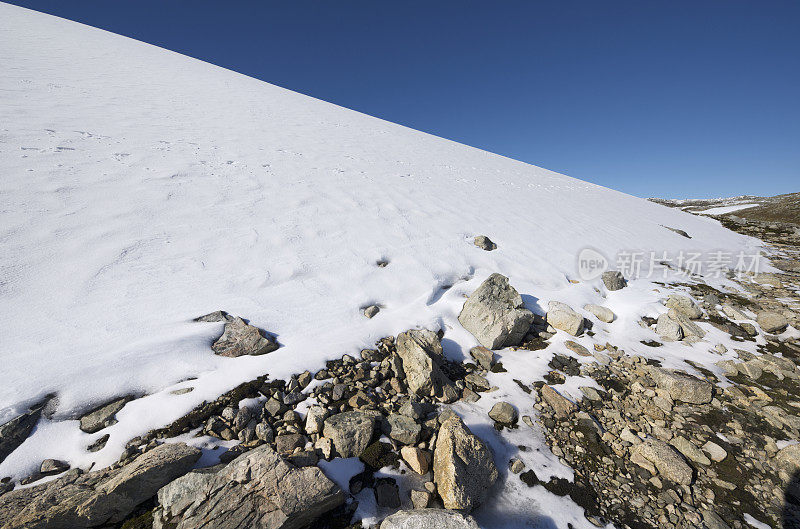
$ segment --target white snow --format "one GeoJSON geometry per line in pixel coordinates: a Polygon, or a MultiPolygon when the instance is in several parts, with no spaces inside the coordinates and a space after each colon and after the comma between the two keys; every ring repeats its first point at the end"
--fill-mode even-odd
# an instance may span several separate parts
{"type": "MultiPolygon", "coordinates": [[[[240,383],[266,373],[275,379],[323,367],[326,360],[370,346],[378,339],[416,326],[445,330],[444,347],[449,358],[462,359],[477,342],[456,321],[464,299],[493,271],[507,275],[531,309],[541,314],[550,300],[564,301],[594,320],[596,336],[581,338],[585,346],[610,341],[632,354],[647,355],[686,369],[685,357],[707,365],[730,356],[712,354],[710,348],[730,338],[708,326],[709,337],[698,345],[672,344],[650,349],[639,342],[656,336],[638,325],[641,315],[658,316],[666,290],[647,279],[631,280],[627,288],[604,296],[600,280],[577,282],[576,255],[589,245],[612,259],[621,250],[671,252],[721,250],[754,253],[760,242],[723,229],[717,222],[354,112],[150,45],[10,5],[0,4],[0,299],[2,382],[0,386],[0,424],[51,393],[59,396],[54,416],[43,420],[29,439],[0,465],[0,476],[25,477],[45,458],[63,459],[74,466],[99,468],[116,461],[128,439],[164,425],[240,383]],[[221,324],[191,322],[192,318],[221,308],[277,335],[282,347],[270,355],[232,359],[214,356],[208,345],[222,332],[221,324]],[[94,435],[78,430],[78,414],[117,395],[139,395],[117,414],[118,423],[94,435]],[[581,309],[585,303],[605,304],[619,316],[613,324],[602,324],[581,309]],[[478,233],[492,237],[499,249],[487,253],[471,244],[478,233]],[[112,436],[104,450],[89,454],[84,448],[106,432],[112,436]],[[384,308],[374,319],[365,319],[360,308],[377,302],[384,308]],[[687,230],[691,241],[663,227],[687,230]],[[170,392],[187,386],[195,390],[178,396],[170,392]]],[[[472,406],[458,405],[468,424],[491,445],[504,476],[509,456],[517,455],[544,480],[549,475],[571,478],[571,472],[550,453],[538,428],[496,433],[485,413],[498,398],[514,399],[523,414],[533,414],[532,401],[511,379],[531,383],[548,371],[546,364],[566,337],[558,335],[546,351],[498,353],[512,376],[491,375],[499,389],[472,406]],[[515,445],[523,439],[534,450],[517,454],[515,445]]],[[[514,477],[478,517],[485,526],[532,519],[537,526],[568,520],[576,527],[590,527],[577,506],[538,487],[529,489],[514,477]]],[[[559,390],[575,397],[587,380],[569,379],[559,390]]]]}
{"type": "Polygon", "coordinates": [[[760,204],[739,204],[737,205],[714,207],[708,209],[695,211],[698,213],[706,215],[721,215],[731,213],[737,211],[754,207],[760,204]]]}

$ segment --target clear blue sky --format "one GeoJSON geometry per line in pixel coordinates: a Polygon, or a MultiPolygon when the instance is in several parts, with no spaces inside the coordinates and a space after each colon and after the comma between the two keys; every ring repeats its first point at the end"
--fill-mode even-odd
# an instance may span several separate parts
{"type": "Polygon", "coordinates": [[[800,192],[800,1],[681,0],[585,1],[392,1],[283,1],[33,0],[10,2],[122,34],[222,66],[309,95],[382,118],[640,196],[687,197],[800,192]]]}

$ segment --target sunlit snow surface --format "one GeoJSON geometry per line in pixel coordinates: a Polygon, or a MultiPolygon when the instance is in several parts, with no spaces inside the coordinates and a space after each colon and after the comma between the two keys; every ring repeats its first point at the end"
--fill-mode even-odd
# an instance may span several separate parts
{"type": "Polygon", "coordinates": [[[751,208],[759,205],[757,204],[740,204],[736,205],[715,207],[699,211],[696,213],[701,213],[705,215],[721,215],[735,212],[741,210],[751,208]]]}
{"type": "MultiPolygon", "coordinates": [[[[654,350],[638,343],[655,335],[637,325],[640,315],[664,312],[656,285],[643,279],[605,297],[599,280],[574,284],[577,252],[589,245],[611,258],[620,250],[667,251],[720,249],[751,252],[758,242],[724,230],[715,220],[693,216],[602,187],[376,119],[133,40],[0,3],[0,362],[0,423],[48,394],[58,394],[58,411],[0,466],[0,476],[24,477],[50,456],[78,466],[99,468],[116,460],[128,439],[169,422],[241,382],[268,372],[274,379],[323,366],[323,361],[370,346],[378,339],[416,326],[444,329],[446,355],[460,360],[476,342],[455,319],[465,298],[493,271],[508,275],[531,309],[541,314],[551,298],[580,309],[586,302],[606,304],[620,316],[610,326],[595,321],[596,337],[579,339],[586,346],[609,341],[633,353],[666,358],[666,365],[681,366],[685,356],[709,365],[723,358],[707,351],[728,336],[707,326],[708,340],[692,347],[674,343],[654,350]],[[233,359],[216,357],[209,347],[222,325],[190,322],[192,318],[222,308],[276,334],[283,347],[268,356],[233,359]],[[119,423],[94,435],[78,430],[77,413],[123,393],[146,397],[129,402],[117,416],[119,423]],[[500,248],[488,253],[471,244],[475,234],[489,235],[500,248]],[[112,437],[103,451],[88,454],[85,447],[106,432],[112,437]],[[374,319],[365,319],[360,308],[375,303],[384,307],[374,319]],[[172,389],[192,386],[195,391],[173,396],[172,389]],[[686,230],[691,241],[663,226],[686,230]]],[[[566,353],[560,333],[546,351],[498,353],[509,373],[489,377],[500,388],[473,405],[456,407],[471,427],[493,447],[502,475],[520,442],[534,449],[519,456],[542,477],[572,475],[547,449],[540,431],[526,427],[500,434],[492,429],[486,412],[497,399],[513,399],[523,414],[532,414],[533,397],[522,392],[510,378],[529,383],[541,377],[553,352],[566,353]]],[[[575,504],[512,478],[477,515],[484,526],[589,526],[575,504]]],[[[574,395],[590,381],[572,377],[559,390],[574,395]]]]}

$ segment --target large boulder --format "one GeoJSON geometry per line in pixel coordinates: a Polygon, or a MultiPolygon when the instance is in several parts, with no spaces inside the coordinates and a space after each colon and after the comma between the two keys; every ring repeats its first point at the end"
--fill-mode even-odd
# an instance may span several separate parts
{"type": "Polygon", "coordinates": [[[670,319],[680,325],[684,340],[689,339],[699,340],[703,338],[706,333],[684,313],[674,308],[670,308],[667,314],[670,319]]]}
{"type": "Polygon", "coordinates": [[[228,357],[237,357],[245,355],[257,356],[275,351],[279,346],[275,340],[263,334],[261,330],[238,317],[234,317],[225,324],[223,335],[213,343],[212,348],[217,355],[228,357]]]}
{"type": "Polygon", "coordinates": [[[444,388],[452,383],[449,379],[439,368],[444,360],[442,347],[439,338],[436,333],[428,330],[410,330],[397,335],[396,346],[397,356],[400,361],[398,377],[404,378],[410,393],[420,396],[441,396],[444,388]]]}
{"type": "Polygon", "coordinates": [[[774,312],[760,312],[757,316],[757,322],[764,332],[769,333],[779,333],[784,331],[788,325],[788,319],[781,314],[774,312]]]}
{"type": "Polygon", "coordinates": [[[562,330],[574,336],[578,335],[582,332],[584,320],[582,316],[576,312],[568,305],[564,303],[556,301],[550,301],[548,305],[548,310],[546,314],[546,320],[548,324],[557,329],[562,330]]]}
{"type": "Polygon", "coordinates": [[[672,371],[656,367],[651,367],[648,372],[659,388],[667,391],[673,400],[693,404],[703,404],[711,402],[713,395],[713,384],[682,372],[672,371]]]}
{"type": "Polygon", "coordinates": [[[445,508],[469,512],[484,501],[498,477],[498,473],[490,449],[466,427],[460,417],[453,415],[441,424],[435,447],[433,464],[434,480],[445,508]]]}
{"type": "Polygon", "coordinates": [[[40,418],[42,406],[40,406],[35,409],[24,414],[20,415],[1,425],[0,426],[0,463],[21,444],[25,441],[40,418]]]}
{"type": "Polygon", "coordinates": [[[331,416],[324,420],[323,436],[332,440],[336,452],[343,458],[358,457],[365,450],[372,440],[376,426],[376,417],[371,414],[359,411],[350,411],[331,416]]]}
{"type": "Polygon", "coordinates": [[[229,529],[238,528],[259,529],[298,529],[309,525],[320,516],[342,504],[345,498],[343,491],[315,466],[298,468],[286,462],[268,445],[263,445],[244,454],[223,467],[192,472],[162,488],[158,493],[159,506],[155,513],[156,527],[170,527],[176,529],[229,529]]]}
{"type": "Polygon", "coordinates": [[[70,470],[60,478],[34,487],[15,490],[0,497],[0,520],[4,521],[3,529],[70,529],[94,527],[117,523],[123,520],[140,504],[154,496],[158,489],[189,471],[202,454],[200,450],[182,443],[161,445],[141,455],[129,464],[114,470],[107,469],[84,474],[78,469],[70,470]]]}
{"type": "Polygon", "coordinates": [[[524,304],[521,296],[509,283],[508,278],[500,274],[495,273],[485,280],[473,293],[464,304],[458,318],[463,327],[472,334],[485,347],[489,349],[496,349],[520,344],[532,325],[534,316],[532,312],[524,308],[524,304]]]}
{"type": "Polygon", "coordinates": [[[442,509],[417,509],[413,510],[401,510],[385,518],[381,524],[379,529],[479,529],[478,525],[472,517],[455,511],[442,509]]]}
{"type": "Polygon", "coordinates": [[[656,325],[656,332],[664,341],[677,341],[683,339],[683,332],[680,323],[670,318],[668,314],[664,313],[658,317],[656,325]]]}
{"type": "Polygon", "coordinates": [[[670,295],[666,301],[665,304],[667,308],[674,309],[678,312],[683,314],[691,319],[697,319],[702,317],[702,311],[689,296],[678,295],[670,295]]]}
{"type": "Polygon", "coordinates": [[[389,437],[405,445],[415,445],[419,439],[421,431],[421,426],[412,418],[401,414],[391,413],[382,423],[382,431],[389,437]]]}

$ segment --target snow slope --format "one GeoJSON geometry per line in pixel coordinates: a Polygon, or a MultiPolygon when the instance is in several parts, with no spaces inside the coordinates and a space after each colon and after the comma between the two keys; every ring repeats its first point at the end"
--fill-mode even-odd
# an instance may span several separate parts
{"type": "MultiPolygon", "coordinates": [[[[753,251],[757,241],[724,230],[716,220],[693,216],[628,195],[351,111],[159,48],[82,25],[0,3],[0,362],[0,424],[51,392],[58,395],[57,413],[0,466],[0,475],[25,476],[45,457],[64,459],[76,465],[113,463],[129,438],[172,421],[202,401],[265,372],[277,377],[321,367],[325,359],[356,352],[380,338],[416,326],[446,329],[446,354],[461,358],[476,342],[456,321],[464,298],[494,271],[509,276],[531,309],[541,313],[552,298],[580,307],[587,302],[604,303],[621,315],[616,328],[630,333],[632,345],[642,338],[635,311],[648,304],[657,313],[652,284],[642,279],[603,300],[598,280],[576,283],[576,254],[588,245],[611,257],[621,249],[753,251]],[[221,333],[221,325],[192,323],[191,318],[219,309],[226,310],[276,334],[284,347],[267,356],[232,359],[213,356],[208,344],[221,333]],[[118,415],[119,423],[97,434],[83,434],[74,419],[79,412],[122,394],[148,395],[128,404],[118,415]],[[475,234],[489,235],[500,247],[488,253],[471,244],[475,234]],[[83,448],[104,433],[112,434],[106,449],[90,455],[83,448]],[[366,319],[359,308],[376,302],[384,308],[374,319],[366,319]],[[692,236],[691,241],[663,227],[682,228],[692,236]],[[196,390],[179,396],[169,392],[184,385],[196,390]]],[[[507,364],[515,363],[533,378],[546,372],[547,358],[508,352],[507,364]]],[[[481,400],[470,420],[483,421],[489,398],[481,400]]]]}

